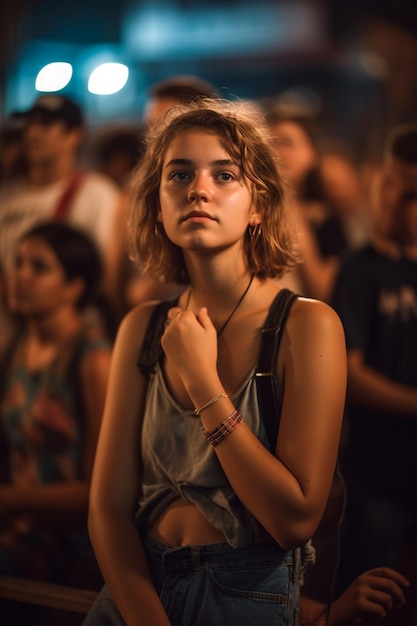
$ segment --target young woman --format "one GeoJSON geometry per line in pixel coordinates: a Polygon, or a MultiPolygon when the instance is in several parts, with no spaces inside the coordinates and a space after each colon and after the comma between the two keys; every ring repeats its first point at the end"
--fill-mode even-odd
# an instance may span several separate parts
{"type": "Polygon", "coordinates": [[[313,535],[325,507],[335,467],[344,402],[346,373],[344,336],[339,318],[327,304],[300,298],[292,305],[275,368],[283,400],[277,443],[269,448],[258,405],[255,372],[263,325],[280,286],[275,279],[296,261],[288,220],[287,192],[259,118],[243,105],[209,100],[172,110],[149,137],[146,153],[136,174],[131,230],[144,267],[158,278],[189,284],[166,316],[155,369],[148,377],[138,366],[139,354],[153,342],[145,333],[156,303],[137,306],[123,320],[116,342],[103,421],[93,475],[89,515],[90,537],[107,584],[84,624],[126,624],[130,626],[207,625],[297,624],[300,567],[299,550],[313,535]]]}
{"type": "Polygon", "coordinates": [[[0,485],[0,573],[34,577],[76,585],[101,585],[101,580],[87,532],[87,512],[89,485],[96,445],[102,414],[111,356],[111,342],[99,325],[91,323],[92,316],[85,313],[91,306],[101,282],[101,262],[94,245],[79,231],[62,223],[50,222],[40,224],[25,234],[18,244],[9,283],[10,308],[18,320],[18,331],[2,356],[0,407],[1,428],[7,445],[8,464],[3,463],[3,481],[0,485]]]}

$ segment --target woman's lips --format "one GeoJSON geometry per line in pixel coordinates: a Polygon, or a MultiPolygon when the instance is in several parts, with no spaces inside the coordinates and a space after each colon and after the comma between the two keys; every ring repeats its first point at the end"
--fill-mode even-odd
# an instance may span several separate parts
{"type": "Polygon", "coordinates": [[[206,212],[202,211],[190,211],[182,220],[183,222],[188,221],[194,221],[205,220],[209,219],[210,220],[214,220],[213,216],[206,212]]]}

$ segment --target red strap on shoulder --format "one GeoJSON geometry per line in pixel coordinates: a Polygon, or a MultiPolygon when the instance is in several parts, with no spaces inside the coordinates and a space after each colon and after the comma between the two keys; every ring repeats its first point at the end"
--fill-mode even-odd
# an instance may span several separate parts
{"type": "Polygon", "coordinates": [[[85,172],[81,171],[77,171],[73,176],[67,188],[65,189],[58,202],[53,213],[53,219],[58,220],[64,220],[67,216],[71,207],[71,204],[76,192],[79,188],[85,176],[85,172]]]}

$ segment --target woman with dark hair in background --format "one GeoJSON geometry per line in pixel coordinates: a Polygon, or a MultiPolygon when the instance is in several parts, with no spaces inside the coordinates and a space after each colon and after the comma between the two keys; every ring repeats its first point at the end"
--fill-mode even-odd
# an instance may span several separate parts
{"type": "Polygon", "coordinates": [[[94,244],[81,231],[59,222],[47,222],[34,227],[19,240],[8,285],[8,304],[17,321],[17,331],[0,360],[1,376],[0,414],[2,434],[7,446],[8,463],[3,463],[3,474],[0,486],[0,574],[27,576],[81,586],[99,584],[100,579],[86,529],[87,508],[90,478],[104,403],[112,346],[103,324],[92,323],[92,317],[85,312],[95,304],[101,283],[101,261],[94,244]]]}

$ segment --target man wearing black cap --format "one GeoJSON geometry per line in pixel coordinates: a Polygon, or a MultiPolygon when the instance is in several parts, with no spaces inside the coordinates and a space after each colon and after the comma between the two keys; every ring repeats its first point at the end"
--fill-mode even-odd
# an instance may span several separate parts
{"type": "Polygon", "coordinates": [[[30,109],[24,113],[20,113],[21,116],[27,118],[37,118],[41,120],[46,124],[50,124],[56,121],[64,121],[68,129],[76,128],[80,128],[84,126],[83,116],[81,110],[77,104],[67,97],[60,95],[43,95],[38,98],[30,109]]]}
{"type": "Polygon", "coordinates": [[[78,166],[78,152],[84,137],[85,127],[82,111],[78,105],[68,97],[56,94],[46,94],[38,97],[29,111],[13,115],[21,118],[23,125],[23,149],[27,167],[25,176],[4,186],[0,195],[0,269],[6,277],[12,266],[15,244],[21,235],[37,222],[49,219],[65,220],[87,232],[96,243],[102,254],[107,277],[106,284],[111,292],[115,294],[117,277],[121,260],[124,241],[119,226],[123,200],[122,194],[112,182],[102,175],[91,171],[82,171],[78,166]]]}

